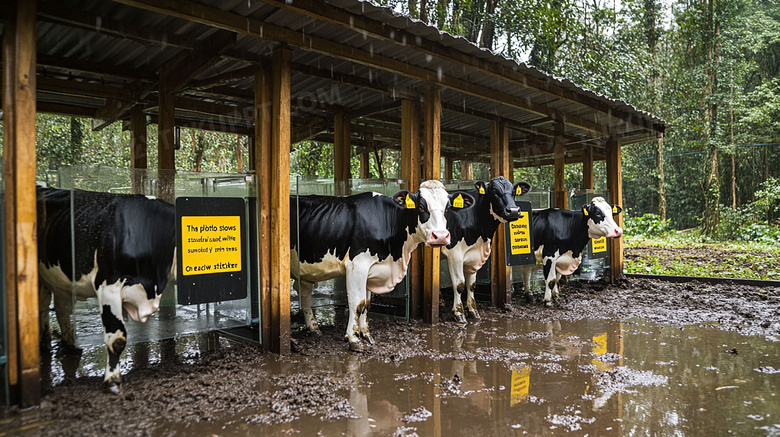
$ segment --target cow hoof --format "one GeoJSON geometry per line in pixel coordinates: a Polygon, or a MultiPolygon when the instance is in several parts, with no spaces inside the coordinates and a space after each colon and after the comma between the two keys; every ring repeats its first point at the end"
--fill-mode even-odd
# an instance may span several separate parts
{"type": "Polygon", "coordinates": [[[526,297],[526,303],[530,304],[534,302],[534,298],[533,295],[529,294],[527,294],[526,297]]]}
{"type": "Polygon", "coordinates": [[[317,328],[309,331],[310,335],[317,337],[321,337],[322,336],[322,332],[317,328]]]}
{"type": "Polygon", "coordinates": [[[122,386],[121,377],[119,378],[113,378],[104,382],[103,387],[106,393],[117,395],[122,395],[122,386]]]}
{"type": "Polygon", "coordinates": [[[368,343],[372,345],[376,343],[375,342],[372,337],[370,333],[364,333],[362,336],[368,343]]]}
{"type": "Polygon", "coordinates": [[[544,301],[544,306],[549,308],[550,307],[554,306],[553,305],[551,301],[544,301]]]}
{"type": "Polygon", "coordinates": [[[455,321],[455,325],[461,328],[465,327],[467,325],[467,321],[465,317],[462,313],[458,312],[459,313],[453,313],[455,321]]]}
{"type": "Polygon", "coordinates": [[[469,313],[471,318],[478,320],[482,319],[477,311],[478,310],[470,310],[469,313]]]}
{"type": "Polygon", "coordinates": [[[363,345],[361,341],[349,341],[349,347],[350,351],[357,352],[362,352],[363,350],[363,345]]]}

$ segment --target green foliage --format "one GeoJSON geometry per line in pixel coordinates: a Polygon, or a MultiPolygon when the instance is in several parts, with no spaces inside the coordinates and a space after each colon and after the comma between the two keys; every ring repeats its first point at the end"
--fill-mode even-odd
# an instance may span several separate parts
{"type": "Polygon", "coordinates": [[[648,213],[642,216],[634,217],[627,214],[624,221],[624,227],[626,237],[655,237],[664,235],[670,231],[669,223],[661,221],[661,217],[656,214],[648,213]]]}

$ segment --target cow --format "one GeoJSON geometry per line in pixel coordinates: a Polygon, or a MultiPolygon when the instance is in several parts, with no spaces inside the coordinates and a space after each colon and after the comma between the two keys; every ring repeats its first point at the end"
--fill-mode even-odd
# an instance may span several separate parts
{"type": "Polygon", "coordinates": [[[443,247],[451,242],[445,215],[448,209],[468,209],[475,201],[469,194],[450,195],[441,182],[432,180],[423,182],[416,193],[403,190],[390,197],[376,193],[365,193],[342,197],[324,196],[300,196],[291,200],[292,221],[291,226],[291,276],[294,280],[307,328],[316,335],[320,332],[311,308],[311,294],[314,283],[346,275],[349,315],[346,335],[350,350],[359,351],[363,349],[362,339],[373,345],[366,318],[372,293],[389,293],[404,279],[412,252],[421,243],[433,247],[443,247]]]}
{"type": "MultiPolygon", "coordinates": [[[[582,252],[590,239],[606,238],[620,238],[624,231],[613,221],[613,216],[622,212],[622,207],[608,204],[603,197],[594,197],[590,203],[577,211],[564,210],[552,208],[533,212],[532,219],[533,247],[537,263],[542,262],[545,285],[544,306],[552,306],[551,297],[557,299],[559,295],[558,282],[562,275],[571,275],[580,265],[582,258],[582,252]]],[[[522,267],[527,300],[531,302],[533,298],[530,286],[530,277],[534,264],[522,267]]]]}
{"type": "Polygon", "coordinates": [[[176,238],[174,206],[162,200],[139,195],[119,194],[49,188],[37,186],[39,283],[42,339],[49,338],[48,310],[52,297],[64,344],[74,346],[75,340],[70,315],[73,310],[73,294],[79,299],[97,296],[108,355],[103,384],[107,391],[117,394],[122,392],[122,378],[120,368],[120,356],[127,344],[127,334],[123,314],[123,308],[130,318],[138,322],[144,322],[158,310],[161,295],[167,284],[175,280],[176,268],[176,238]]]}
{"type": "Polygon", "coordinates": [[[530,191],[531,187],[527,182],[519,182],[513,186],[510,181],[501,176],[493,178],[487,185],[482,181],[475,182],[475,189],[453,192],[453,194],[466,193],[475,198],[474,207],[462,212],[447,211],[448,228],[451,234],[451,241],[442,251],[448,262],[448,266],[454,294],[454,301],[452,309],[456,325],[465,327],[466,321],[460,295],[467,290],[466,306],[472,318],[479,319],[474,293],[477,271],[483,266],[490,254],[492,238],[500,223],[506,223],[519,219],[522,215],[513,198],[530,191]]]}

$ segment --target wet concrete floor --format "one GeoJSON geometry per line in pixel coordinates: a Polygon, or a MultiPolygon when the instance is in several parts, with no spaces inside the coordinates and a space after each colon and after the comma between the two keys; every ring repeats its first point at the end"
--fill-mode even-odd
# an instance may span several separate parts
{"type": "Polygon", "coordinates": [[[298,338],[300,352],[284,357],[250,351],[209,360],[207,349],[238,349],[234,342],[207,336],[186,337],[175,341],[132,344],[122,358],[126,398],[114,398],[99,391],[105,362],[103,348],[84,348],[80,360],[61,354],[51,357],[52,387],[40,409],[5,415],[0,424],[0,435],[100,435],[125,432],[129,435],[289,435],[418,436],[623,435],[780,435],[780,341],[760,336],[746,336],[701,325],[679,327],[661,326],[645,319],[533,322],[487,313],[481,321],[460,329],[447,322],[432,327],[414,322],[373,321],[372,330],[377,343],[364,353],[346,352],[342,326],[324,327],[324,338],[298,338]],[[176,371],[161,372],[150,385],[149,376],[173,359],[176,371]],[[88,410],[104,408],[114,403],[110,416],[88,410]],[[247,387],[233,389],[242,380],[247,387]]]}

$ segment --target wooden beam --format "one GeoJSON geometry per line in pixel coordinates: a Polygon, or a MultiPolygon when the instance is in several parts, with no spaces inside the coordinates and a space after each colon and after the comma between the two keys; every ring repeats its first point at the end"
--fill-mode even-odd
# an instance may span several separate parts
{"type": "Polygon", "coordinates": [[[141,86],[135,86],[131,85],[128,87],[135,98],[132,100],[109,100],[103,107],[98,109],[95,114],[95,118],[92,122],[92,130],[97,131],[101,130],[112,123],[126,116],[136,105],[136,101],[141,101],[157,88],[157,84],[145,84],[141,86]]]}
{"type": "Polygon", "coordinates": [[[143,170],[147,169],[147,133],[146,116],[139,108],[135,108],[130,114],[130,133],[131,137],[130,142],[131,159],[132,179],[133,193],[143,194],[143,170]]]}
{"type": "MultiPolygon", "coordinates": [[[[418,101],[410,99],[403,99],[401,110],[402,114],[401,135],[401,151],[400,178],[404,181],[402,188],[412,192],[417,191],[420,183],[420,166],[421,162],[420,135],[420,107],[418,101]]],[[[423,281],[420,251],[416,250],[412,254],[407,276],[409,283],[409,314],[411,318],[418,319],[423,318],[423,281]]]]}
{"type": "Polygon", "coordinates": [[[545,105],[534,103],[523,97],[511,95],[501,91],[453,77],[442,75],[440,71],[427,69],[413,65],[407,62],[379,55],[373,51],[362,50],[333,41],[278,26],[262,21],[185,0],[175,0],[162,4],[155,0],[113,0],[120,3],[169,15],[249,36],[277,42],[300,48],[307,51],[319,53],[427,82],[436,83],[462,93],[543,116],[560,119],[566,123],[591,132],[601,133],[605,130],[602,125],[571,114],[564,114],[545,105]]]}
{"type": "MultiPolygon", "coordinates": [[[[504,234],[504,225],[501,224],[494,235],[491,252],[491,303],[498,308],[503,308],[511,303],[511,296],[512,286],[510,278],[510,271],[507,267],[506,252],[506,240],[504,234]]],[[[508,127],[502,123],[496,122],[491,122],[491,177],[503,176],[511,181],[512,178],[508,138],[509,134],[508,127]]]]}
{"type": "MultiPolygon", "coordinates": [[[[623,206],[622,187],[622,154],[621,146],[617,137],[613,135],[608,143],[607,150],[607,184],[610,195],[610,203],[617,205],[623,206]]],[[[624,244],[623,237],[610,239],[611,277],[610,279],[613,283],[618,279],[623,276],[624,258],[623,248],[624,244]]],[[[623,227],[623,214],[613,217],[618,226],[623,227]]]]}
{"type": "Polygon", "coordinates": [[[343,111],[335,114],[334,123],[334,171],[335,195],[348,195],[350,191],[346,184],[351,177],[351,143],[350,124],[343,111]]]}
{"type": "Polygon", "coordinates": [[[51,93],[64,95],[94,97],[117,100],[132,100],[133,96],[126,88],[108,85],[92,82],[61,79],[38,75],[37,79],[38,89],[51,93]]]}
{"type": "Polygon", "coordinates": [[[174,185],[175,175],[175,146],[174,142],[175,124],[175,113],[174,96],[168,92],[167,85],[170,82],[163,76],[160,77],[158,100],[158,191],[157,196],[162,199],[167,201],[173,203],[175,199],[174,185]]]}
{"type": "Polygon", "coordinates": [[[258,65],[251,65],[232,70],[203,79],[197,80],[190,80],[184,90],[194,90],[214,87],[224,85],[237,80],[241,80],[246,78],[255,76],[261,67],[258,65]]]}
{"type": "Polygon", "coordinates": [[[564,123],[560,121],[556,121],[555,128],[556,135],[553,139],[554,154],[554,207],[564,209],[568,209],[568,193],[565,184],[565,144],[563,136],[564,132],[564,123]]]}
{"type": "Polygon", "coordinates": [[[359,153],[360,165],[360,178],[365,178],[363,179],[371,178],[370,167],[370,156],[369,152],[359,153]]]}
{"type": "MultiPolygon", "coordinates": [[[[425,91],[424,111],[423,174],[423,180],[441,180],[441,89],[436,85],[428,85],[425,91]]],[[[437,324],[439,320],[439,293],[440,263],[441,249],[424,246],[422,263],[424,272],[423,285],[424,306],[423,320],[431,324],[437,324]]]]}
{"type": "Polygon", "coordinates": [[[444,158],[445,165],[444,172],[444,179],[447,180],[452,180],[453,178],[453,163],[454,161],[452,157],[448,156],[444,158]]]}
{"type": "Polygon", "coordinates": [[[236,41],[236,33],[224,30],[220,30],[203,39],[196,42],[192,51],[181,53],[173,59],[165,63],[165,65],[160,74],[167,82],[165,85],[169,93],[173,94],[179,92],[189,81],[209,67],[219,57],[221,53],[232,47],[236,41]]]}
{"type": "Polygon", "coordinates": [[[586,190],[591,190],[594,188],[593,159],[594,154],[593,151],[593,146],[587,145],[585,148],[583,159],[583,184],[582,188],[586,190]]]}
{"type": "Polygon", "coordinates": [[[272,291],[271,313],[272,327],[271,350],[279,354],[290,354],[290,191],[288,182],[290,173],[290,131],[291,111],[290,107],[291,85],[291,72],[290,68],[291,50],[283,47],[276,47],[273,52],[273,58],[271,111],[271,168],[278,177],[271,185],[270,199],[271,223],[270,253],[271,265],[270,283],[272,291]]]}
{"type": "Polygon", "coordinates": [[[157,73],[141,69],[125,66],[120,66],[81,59],[54,56],[43,54],[37,54],[37,66],[51,67],[64,70],[84,73],[97,74],[104,76],[110,76],[119,79],[157,84],[157,73]]]}
{"type": "Polygon", "coordinates": [[[469,161],[461,160],[461,180],[468,181],[474,179],[473,172],[473,163],[469,161]]]}
{"type": "Polygon", "coordinates": [[[37,405],[41,398],[39,329],[36,192],[35,184],[36,176],[36,2],[19,0],[4,23],[3,54],[3,130],[5,267],[4,275],[6,296],[5,315],[7,346],[7,374],[12,403],[24,408],[37,405]]]}
{"type": "Polygon", "coordinates": [[[72,116],[91,118],[95,117],[96,109],[80,106],[63,104],[37,101],[36,107],[37,113],[47,113],[72,116]]]}
{"type": "Polygon", "coordinates": [[[271,112],[272,98],[272,75],[270,69],[265,68],[255,73],[254,78],[255,105],[254,158],[254,166],[257,174],[258,222],[258,243],[260,308],[261,320],[261,341],[264,351],[271,351],[273,342],[272,335],[279,335],[279,328],[275,329],[272,320],[273,295],[271,283],[271,219],[272,215],[271,204],[271,188],[274,184],[275,171],[272,166],[272,134],[271,112]]]}

